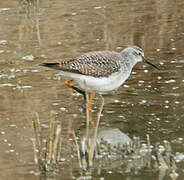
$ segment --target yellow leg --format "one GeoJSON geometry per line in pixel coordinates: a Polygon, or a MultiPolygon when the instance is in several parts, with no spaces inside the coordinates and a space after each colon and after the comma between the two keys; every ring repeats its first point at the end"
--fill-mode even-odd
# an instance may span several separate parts
{"type": "Polygon", "coordinates": [[[90,96],[88,105],[89,113],[89,120],[91,123],[93,127],[95,127],[94,123],[92,119],[92,103],[94,98],[96,94],[96,93],[97,92],[93,91],[90,96]]]}
{"type": "Polygon", "coordinates": [[[93,91],[90,96],[89,101],[89,111],[92,112],[92,102],[96,94],[96,93],[97,92],[93,91]]]}

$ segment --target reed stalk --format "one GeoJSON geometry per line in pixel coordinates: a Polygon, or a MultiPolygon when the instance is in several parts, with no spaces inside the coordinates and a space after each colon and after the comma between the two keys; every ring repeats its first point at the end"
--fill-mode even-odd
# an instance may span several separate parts
{"type": "Polygon", "coordinates": [[[57,171],[58,163],[60,158],[61,146],[61,124],[57,124],[56,121],[56,113],[55,111],[51,111],[50,114],[50,131],[48,139],[46,139],[46,144],[44,147],[42,139],[43,139],[42,131],[38,114],[36,112],[34,117],[33,115],[33,120],[32,120],[35,138],[33,139],[32,140],[34,152],[34,161],[36,166],[37,166],[40,173],[50,173],[54,173],[56,169],[57,171]],[[46,150],[43,149],[45,148],[46,150]]]}

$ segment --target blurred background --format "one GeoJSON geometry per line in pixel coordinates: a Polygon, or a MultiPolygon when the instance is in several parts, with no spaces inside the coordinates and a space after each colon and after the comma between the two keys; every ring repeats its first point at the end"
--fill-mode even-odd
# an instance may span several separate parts
{"type": "MultiPolygon", "coordinates": [[[[71,130],[80,131],[85,125],[85,112],[82,107],[84,103],[82,96],[64,86],[66,78],[59,76],[57,71],[38,66],[44,62],[51,62],[74,58],[86,52],[100,50],[111,50],[119,52],[129,45],[137,45],[143,49],[147,58],[154,64],[160,67],[160,71],[141,63],[134,68],[131,76],[122,87],[116,91],[104,96],[105,100],[103,115],[99,126],[118,128],[131,137],[139,136],[142,140],[146,140],[146,134],[150,135],[152,144],[166,140],[170,142],[173,148],[173,153],[179,152],[183,153],[184,139],[183,125],[184,115],[184,69],[184,0],[175,1],[163,0],[102,0],[86,1],[74,0],[69,1],[51,0],[7,0],[0,2],[0,114],[0,160],[1,178],[6,179],[40,179],[33,174],[34,168],[32,144],[30,140],[33,136],[32,121],[33,113],[37,112],[46,136],[48,127],[50,110],[58,111],[58,119],[62,121],[63,153],[68,158],[71,147],[69,140],[71,130]]],[[[61,169],[61,175],[56,178],[68,179],[77,178],[78,173],[74,174],[74,166],[66,160],[61,169]]],[[[119,172],[98,175],[106,179],[118,179],[122,178],[119,172]]],[[[157,180],[157,175],[149,169],[149,173],[145,171],[137,175],[141,180],[150,175],[157,180]]],[[[184,163],[180,162],[178,171],[179,175],[178,179],[182,179],[184,163]]],[[[135,177],[129,174],[123,177],[135,177]]]]}

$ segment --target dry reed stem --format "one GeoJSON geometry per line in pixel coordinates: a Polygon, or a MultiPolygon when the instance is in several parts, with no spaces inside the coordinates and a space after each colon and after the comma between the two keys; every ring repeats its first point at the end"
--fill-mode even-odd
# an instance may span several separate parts
{"type": "Polygon", "coordinates": [[[50,127],[49,125],[50,129],[50,133],[48,147],[47,151],[46,160],[47,164],[50,164],[51,162],[53,151],[53,144],[55,136],[55,122],[56,124],[55,119],[56,121],[55,116],[56,112],[55,111],[51,111],[50,114],[50,127]]]}
{"type": "Polygon", "coordinates": [[[32,140],[34,155],[34,159],[35,165],[38,165],[38,156],[36,144],[36,139],[34,138],[30,139],[32,140]]]}
{"type": "Polygon", "coordinates": [[[77,140],[76,136],[74,131],[72,132],[75,143],[77,151],[77,155],[78,159],[79,167],[82,168],[81,158],[79,146],[77,140]]]}
{"type": "Polygon", "coordinates": [[[41,43],[40,31],[39,20],[39,14],[38,16],[39,12],[39,4],[40,4],[39,0],[37,0],[36,3],[36,9],[35,13],[36,17],[36,32],[39,46],[43,45],[41,43]]]}
{"type": "Polygon", "coordinates": [[[33,146],[34,150],[34,156],[35,164],[37,164],[38,165],[41,159],[42,146],[42,142],[41,129],[40,122],[39,118],[38,113],[35,113],[35,117],[33,114],[32,123],[33,126],[35,139],[32,139],[33,146]]]}
{"type": "Polygon", "coordinates": [[[57,153],[60,138],[61,132],[61,126],[59,123],[56,127],[54,138],[53,146],[52,155],[52,163],[56,164],[56,159],[57,155],[58,151],[57,153]]]}
{"type": "Polygon", "coordinates": [[[148,153],[147,153],[149,160],[147,161],[147,165],[149,169],[151,166],[151,146],[150,137],[148,133],[146,136],[147,137],[147,141],[148,153]]]}
{"type": "Polygon", "coordinates": [[[60,133],[59,144],[58,142],[57,153],[57,162],[59,162],[60,158],[61,153],[60,155],[62,144],[62,138],[60,133]]]}
{"type": "Polygon", "coordinates": [[[42,143],[41,130],[40,122],[39,118],[38,113],[35,113],[35,118],[34,115],[32,120],[34,132],[37,144],[38,151],[39,149],[40,151],[42,147],[42,143]]]}

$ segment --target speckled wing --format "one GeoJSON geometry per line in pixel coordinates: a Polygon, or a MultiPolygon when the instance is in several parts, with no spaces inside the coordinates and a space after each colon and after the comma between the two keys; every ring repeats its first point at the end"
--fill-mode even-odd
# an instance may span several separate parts
{"type": "Polygon", "coordinates": [[[98,52],[93,52],[87,53],[75,59],[67,61],[62,61],[59,63],[44,63],[40,65],[44,66],[60,70],[73,73],[81,74],[89,76],[98,77],[107,77],[113,73],[117,72],[120,68],[121,56],[119,53],[108,51],[96,51],[98,52]]]}

